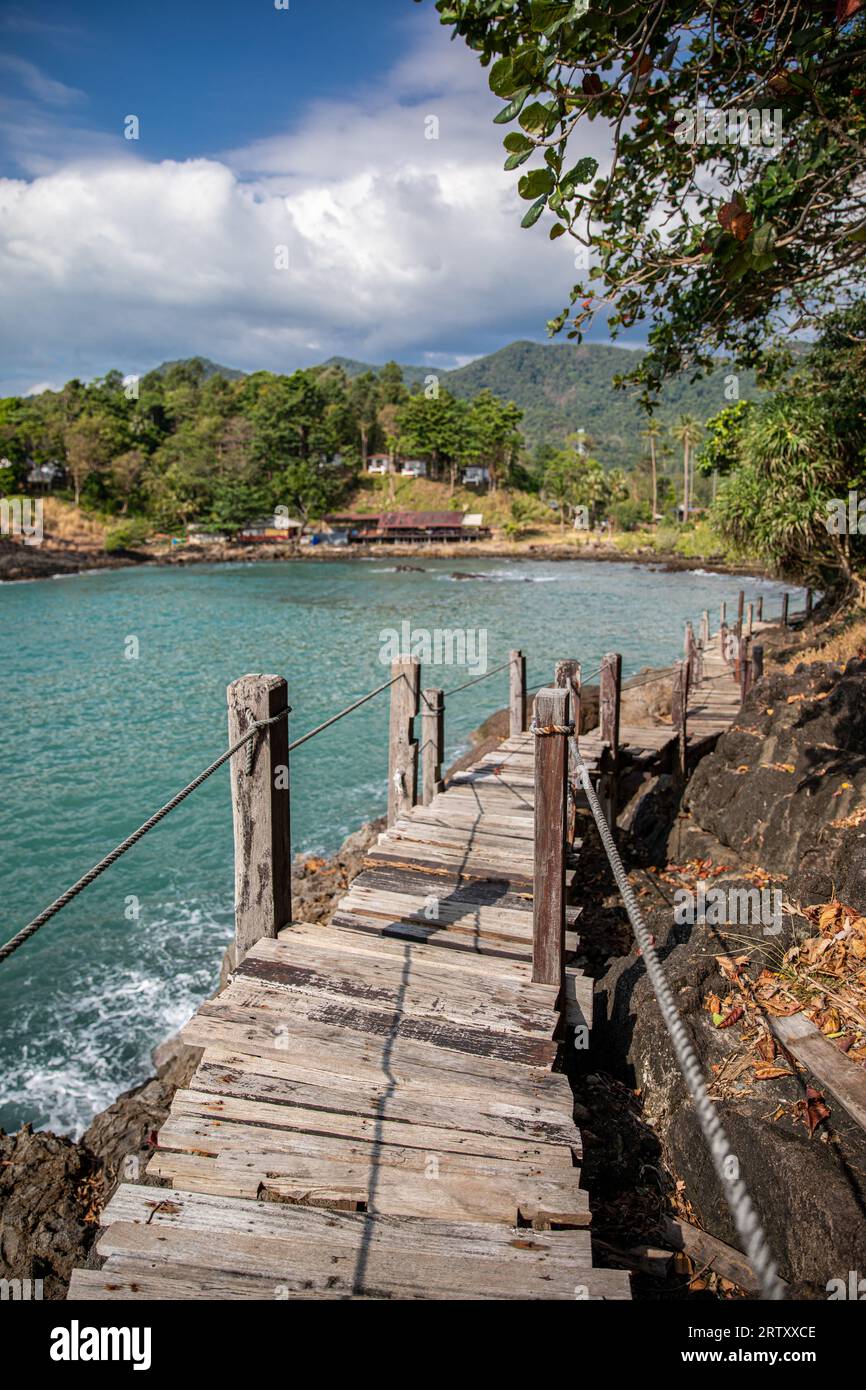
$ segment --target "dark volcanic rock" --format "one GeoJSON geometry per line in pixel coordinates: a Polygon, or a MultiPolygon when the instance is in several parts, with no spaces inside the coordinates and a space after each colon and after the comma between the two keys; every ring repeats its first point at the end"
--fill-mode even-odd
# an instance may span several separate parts
{"type": "Polygon", "coordinates": [[[102,1185],[98,1162],[85,1146],[47,1132],[34,1132],[26,1125],[17,1133],[9,1136],[0,1131],[0,1278],[43,1280],[42,1297],[47,1300],[63,1298],[73,1266],[84,1264],[98,1227],[96,1216],[99,1208],[102,1185]]]}

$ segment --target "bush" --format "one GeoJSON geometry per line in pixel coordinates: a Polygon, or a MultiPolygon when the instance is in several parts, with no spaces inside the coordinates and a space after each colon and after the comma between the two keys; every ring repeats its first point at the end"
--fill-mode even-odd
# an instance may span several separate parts
{"type": "Polygon", "coordinates": [[[138,518],[131,518],[113,528],[106,536],[105,545],[106,552],[114,552],[134,548],[143,544],[151,533],[152,525],[144,519],[138,518]]]}
{"type": "Polygon", "coordinates": [[[609,514],[617,529],[625,531],[634,531],[640,526],[648,523],[652,520],[648,504],[627,499],[616,503],[610,509],[609,514]]]}

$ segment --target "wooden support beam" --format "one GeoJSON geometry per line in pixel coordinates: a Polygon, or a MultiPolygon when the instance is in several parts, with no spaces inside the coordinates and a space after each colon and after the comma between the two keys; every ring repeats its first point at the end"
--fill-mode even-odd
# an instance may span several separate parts
{"type": "Polygon", "coordinates": [[[738,592],[737,623],[736,629],[738,636],[742,634],[743,627],[745,595],[743,589],[738,592]]]}
{"type": "Polygon", "coordinates": [[[676,661],[674,670],[671,707],[673,729],[677,732],[678,745],[677,756],[678,772],[681,778],[685,779],[687,763],[687,713],[689,686],[688,664],[683,661],[676,661]]]}
{"type": "Polygon", "coordinates": [[[720,604],[720,628],[727,626],[727,608],[726,601],[722,601],[720,604]]]}
{"type": "Polygon", "coordinates": [[[789,624],[789,600],[790,596],[788,592],[785,592],[782,597],[781,624],[783,628],[787,628],[789,624]]]}
{"type": "Polygon", "coordinates": [[[684,659],[688,662],[690,670],[690,679],[694,685],[696,678],[696,644],[693,627],[691,620],[687,620],[685,625],[684,642],[684,659]]]}
{"type": "Polygon", "coordinates": [[[524,732],[526,728],[526,659],[521,650],[510,650],[509,655],[509,736],[514,737],[524,732]]]}
{"type": "Polygon", "coordinates": [[[743,636],[740,640],[740,652],[739,659],[741,690],[743,701],[747,696],[752,684],[752,657],[751,653],[752,639],[748,636],[743,636]]]}
{"type": "Polygon", "coordinates": [[[757,600],[756,618],[758,622],[763,622],[763,597],[761,594],[757,600]]]}
{"type": "Polygon", "coordinates": [[[440,688],[428,688],[421,692],[421,766],[422,804],[427,806],[444,788],[442,777],[442,765],[444,758],[444,691],[440,688]]]}
{"type": "Polygon", "coordinates": [[[746,632],[747,636],[751,638],[753,632],[754,620],[754,604],[751,600],[747,605],[746,632]]]}
{"type": "Polygon", "coordinates": [[[701,618],[700,640],[705,649],[709,643],[710,637],[710,623],[708,610],[703,610],[701,618]]]}
{"type": "MultiPolygon", "coordinates": [[[[570,720],[574,723],[575,736],[579,739],[580,727],[581,689],[581,666],[579,661],[571,659],[559,660],[555,665],[554,685],[558,688],[563,688],[570,692],[570,720]]],[[[573,844],[576,834],[577,817],[576,812],[576,803],[580,785],[572,752],[572,745],[569,743],[569,779],[573,794],[570,798],[567,819],[567,836],[569,844],[573,844]]]]}
{"type": "Polygon", "coordinates": [[[614,828],[617,811],[620,752],[620,723],[622,658],[619,653],[609,652],[602,658],[600,677],[600,728],[601,738],[607,745],[602,762],[602,776],[599,789],[603,809],[610,828],[614,828]]]}
{"type": "Polygon", "coordinates": [[[416,658],[408,658],[392,664],[391,673],[395,680],[391,687],[389,741],[388,786],[388,807],[387,822],[389,826],[417,803],[418,749],[413,730],[413,721],[419,710],[420,665],[416,658]]]}
{"type": "Polygon", "coordinates": [[[249,674],[231,683],[227,689],[229,743],[235,743],[255,723],[283,715],[265,727],[230,759],[235,861],[235,916],[234,965],[238,964],[254,944],[263,937],[275,938],[280,930],[291,923],[291,861],[287,683],[281,676],[249,674]]]}
{"type": "MultiPolygon", "coordinates": [[[[532,982],[562,986],[564,971],[566,808],[568,755],[566,734],[549,733],[536,735],[534,769],[535,790],[532,982]]],[[[538,729],[567,725],[570,719],[570,698],[568,689],[547,687],[536,693],[534,705],[534,723],[538,729]]]]}
{"type": "Polygon", "coordinates": [[[764,652],[763,644],[755,644],[752,649],[751,656],[751,680],[753,684],[763,678],[764,652]]]}

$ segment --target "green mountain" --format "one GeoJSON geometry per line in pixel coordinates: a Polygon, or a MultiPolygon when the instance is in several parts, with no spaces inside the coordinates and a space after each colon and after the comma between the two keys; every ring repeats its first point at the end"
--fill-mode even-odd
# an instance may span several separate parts
{"type": "MultiPolygon", "coordinates": [[[[383,364],[373,365],[354,359],[338,356],[333,356],[320,365],[324,368],[334,368],[341,369],[350,379],[368,372],[377,373],[383,364]]],[[[408,387],[423,386],[427,378],[434,369],[430,367],[423,367],[405,364],[399,364],[403,373],[403,379],[408,387]]],[[[439,372],[441,381],[443,373],[439,372]]]]}
{"type": "Polygon", "coordinates": [[[204,357],[197,356],[189,358],[165,361],[153,370],[157,375],[166,375],[172,368],[183,367],[188,367],[193,364],[200,367],[202,379],[206,380],[216,376],[221,376],[228,380],[238,380],[248,375],[244,371],[224,366],[204,357]]]}
{"type": "MultiPolygon", "coordinates": [[[[585,430],[598,457],[609,467],[633,462],[644,447],[639,435],[646,422],[634,393],[614,389],[613,378],[627,370],[640,359],[641,351],[607,344],[565,344],[518,341],[454,370],[437,372],[441,383],[457,397],[470,398],[485,389],[520,406],[524,413],[523,428],[530,449],[544,443],[559,444],[568,433],[585,430]]],[[[695,383],[682,376],[671,381],[662,393],[657,416],[662,423],[672,423],[682,414],[693,415],[703,422],[730,402],[725,393],[731,368],[723,365],[695,383]]],[[[332,358],[325,365],[339,365],[351,376],[379,368],[350,359],[332,358]]],[[[753,399],[758,393],[752,372],[738,373],[739,398],[753,399]]],[[[421,384],[432,369],[404,365],[404,378],[408,385],[421,384]]]]}

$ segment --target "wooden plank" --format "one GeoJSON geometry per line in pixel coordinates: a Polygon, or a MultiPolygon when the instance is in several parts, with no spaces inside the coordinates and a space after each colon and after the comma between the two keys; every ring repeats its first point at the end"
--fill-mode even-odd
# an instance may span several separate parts
{"type": "Polygon", "coordinates": [[[770,1016],[768,1020],[773,1031],[787,1049],[830,1089],[849,1115],[862,1129],[866,1130],[866,1072],[848,1058],[801,1012],[787,1017],[770,1016]]]}
{"type": "Polygon", "coordinates": [[[361,1082],[338,1072],[339,1060],[330,1067],[318,1067],[298,1058],[294,1062],[252,1057],[228,1049],[209,1048],[189,1084],[189,1089],[211,1095],[263,1100],[275,1105],[358,1115],[372,1114],[416,1126],[445,1127],[452,1124],[459,1130],[541,1144],[579,1148],[579,1132],[564,1111],[527,1102],[520,1104],[500,1100],[493,1085],[488,1094],[478,1091],[469,1102],[441,1085],[431,1093],[420,1085],[406,1086],[380,1079],[361,1082]]]}
{"type": "MultiPolygon", "coordinates": [[[[516,935],[510,929],[506,931],[461,922],[437,923],[419,917],[379,914],[354,910],[337,910],[332,920],[338,925],[356,931],[413,941],[481,955],[486,959],[497,958],[518,962],[531,959],[531,928],[524,934],[516,935]]],[[[576,932],[565,931],[565,953],[574,953],[578,949],[576,932]]]]}

